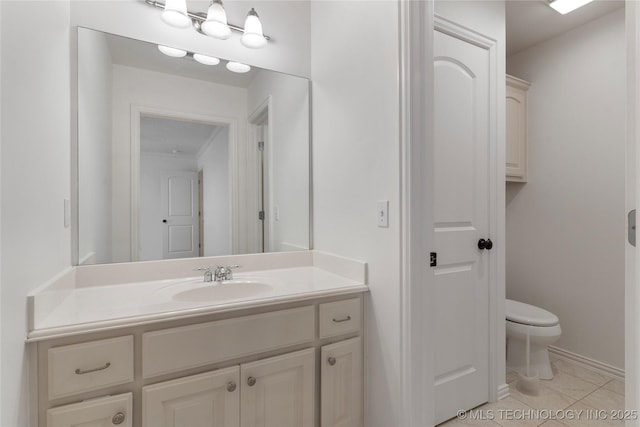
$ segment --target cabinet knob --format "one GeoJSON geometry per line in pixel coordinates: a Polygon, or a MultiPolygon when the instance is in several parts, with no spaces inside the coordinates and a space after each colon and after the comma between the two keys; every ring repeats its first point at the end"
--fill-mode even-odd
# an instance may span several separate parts
{"type": "Polygon", "coordinates": [[[328,362],[330,366],[334,366],[336,363],[336,358],[332,356],[331,356],[327,359],[327,363],[328,362]]]}
{"type": "Polygon", "coordinates": [[[250,386],[254,386],[256,383],[256,378],[255,378],[251,376],[247,378],[247,384],[250,386]]]}
{"type": "Polygon", "coordinates": [[[230,382],[229,381],[226,388],[228,392],[232,392],[236,390],[236,383],[233,381],[230,382]]]}
{"type": "Polygon", "coordinates": [[[119,424],[123,423],[126,417],[124,413],[120,412],[116,414],[115,414],[112,419],[112,423],[115,425],[119,425],[119,424]]]}

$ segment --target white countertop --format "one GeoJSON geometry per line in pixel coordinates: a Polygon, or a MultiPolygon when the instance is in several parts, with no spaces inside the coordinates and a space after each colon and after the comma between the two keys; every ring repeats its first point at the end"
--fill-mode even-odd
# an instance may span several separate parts
{"type": "Polygon", "coordinates": [[[344,295],[366,292],[368,288],[364,282],[364,272],[361,280],[346,277],[313,265],[251,271],[235,273],[231,283],[204,282],[202,276],[144,281],[96,286],[68,287],[48,287],[32,296],[39,315],[34,316],[27,341],[35,341],[83,333],[107,330],[122,327],[230,311],[329,296],[344,295]]]}

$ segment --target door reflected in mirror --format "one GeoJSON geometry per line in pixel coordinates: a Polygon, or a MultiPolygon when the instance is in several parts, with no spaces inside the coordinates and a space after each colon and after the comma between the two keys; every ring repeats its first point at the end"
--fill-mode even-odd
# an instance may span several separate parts
{"type": "Polygon", "coordinates": [[[226,68],[199,64],[190,57],[178,59],[165,56],[152,44],[87,29],[78,28],[78,98],[77,265],[310,249],[309,205],[310,199],[309,147],[309,83],[307,79],[257,68],[241,75],[229,72],[226,68]]]}

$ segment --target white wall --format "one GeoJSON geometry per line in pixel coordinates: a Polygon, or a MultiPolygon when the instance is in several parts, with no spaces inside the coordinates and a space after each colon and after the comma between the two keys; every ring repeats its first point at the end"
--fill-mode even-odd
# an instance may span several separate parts
{"type": "Polygon", "coordinates": [[[0,329],[2,340],[1,425],[5,427],[30,426],[28,407],[28,353],[24,342],[27,332],[26,294],[70,265],[70,230],[63,227],[63,200],[70,197],[70,46],[69,1],[55,1],[0,1],[1,17],[1,119],[1,216],[2,276],[0,329]],[[25,26],[25,17],[29,17],[29,24],[25,26]]]}
{"type": "Polygon", "coordinates": [[[532,82],[528,100],[529,183],[523,184],[507,184],[507,297],[544,307],[559,316],[563,333],[556,346],[616,367],[624,367],[624,326],[625,152],[625,42],[624,11],[620,10],[553,39],[508,58],[508,73],[532,82]]]}
{"type": "Polygon", "coordinates": [[[281,251],[294,247],[309,248],[309,128],[309,84],[308,80],[287,75],[268,72],[260,72],[247,89],[248,109],[250,116],[270,95],[272,102],[269,112],[271,126],[270,131],[271,137],[267,147],[269,210],[266,219],[270,225],[270,251],[281,251]]]}
{"type": "Polygon", "coordinates": [[[204,242],[204,256],[228,255],[232,253],[230,229],[231,229],[230,206],[229,163],[228,159],[229,153],[229,129],[225,126],[220,129],[197,160],[199,170],[203,171],[203,187],[204,191],[202,212],[204,220],[203,238],[204,242]]]}
{"type": "Polygon", "coordinates": [[[131,178],[130,174],[131,130],[131,105],[135,105],[170,111],[209,117],[214,122],[216,118],[234,121],[239,159],[244,151],[244,144],[246,140],[246,121],[247,113],[245,89],[227,86],[124,66],[114,65],[113,70],[113,215],[113,258],[114,262],[130,260],[130,200],[131,178]]]}
{"type": "Polygon", "coordinates": [[[109,262],[111,258],[111,132],[112,123],[111,104],[112,93],[111,58],[106,40],[102,33],[84,30],[78,38],[78,57],[81,59],[78,64],[78,149],[79,185],[78,189],[79,229],[79,259],[81,264],[85,258],[90,264],[109,262]]]}
{"type": "Polygon", "coordinates": [[[313,214],[314,248],[366,261],[368,265],[368,282],[370,289],[365,308],[365,426],[370,427],[399,426],[400,412],[400,237],[399,210],[400,167],[398,67],[399,50],[398,29],[398,5],[396,1],[339,2],[317,1],[311,4],[313,147],[313,214]],[[377,200],[389,200],[389,228],[377,228],[376,204],[377,200]]]}
{"type": "MultiPolygon", "coordinates": [[[[229,22],[242,27],[247,13],[251,7],[255,7],[263,23],[264,32],[274,40],[264,48],[257,50],[246,48],[240,44],[240,34],[234,32],[229,40],[223,41],[203,36],[191,29],[177,29],[169,27],[160,20],[160,10],[149,6],[139,0],[95,0],[91,1],[73,0],[71,18],[72,24],[146,41],[157,43],[223,58],[247,63],[260,67],[308,77],[310,73],[309,24],[309,1],[281,1],[261,0],[257,3],[242,1],[232,1],[224,3],[229,22]]],[[[210,1],[190,0],[188,4],[190,10],[206,13],[210,1]]]]}
{"type": "Polygon", "coordinates": [[[166,154],[142,152],[140,158],[140,236],[139,240],[140,248],[140,261],[155,260],[163,259],[163,231],[165,226],[162,222],[166,214],[162,209],[162,202],[161,181],[164,175],[171,172],[184,171],[197,172],[197,162],[195,156],[177,156],[166,154]]]}

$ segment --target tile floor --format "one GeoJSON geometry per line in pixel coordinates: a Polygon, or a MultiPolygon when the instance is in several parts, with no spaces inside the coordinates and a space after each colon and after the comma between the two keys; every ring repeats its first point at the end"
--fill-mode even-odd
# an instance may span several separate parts
{"type": "Polygon", "coordinates": [[[521,393],[516,387],[517,376],[516,372],[507,372],[507,381],[510,386],[510,396],[495,403],[486,404],[466,413],[464,417],[455,418],[440,425],[440,427],[478,426],[485,427],[509,427],[516,426],[533,427],[542,425],[546,427],[585,426],[623,426],[624,421],[611,419],[617,416],[624,416],[624,382],[587,368],[578,363],[552,356],[551,361],[555,377],[549,381],[540,380],[540,395],[534,396],[521,393]]]}

